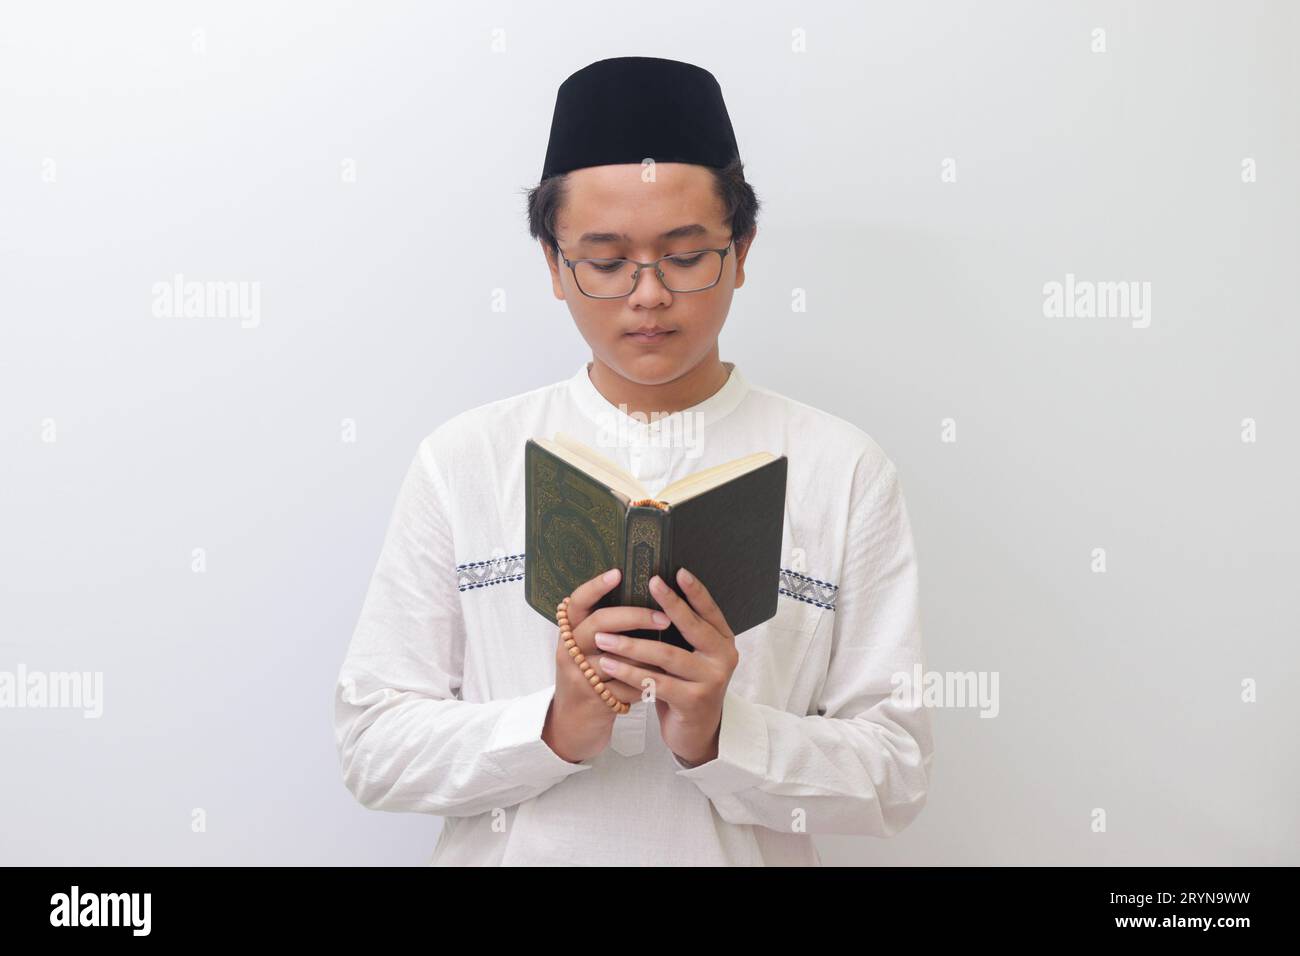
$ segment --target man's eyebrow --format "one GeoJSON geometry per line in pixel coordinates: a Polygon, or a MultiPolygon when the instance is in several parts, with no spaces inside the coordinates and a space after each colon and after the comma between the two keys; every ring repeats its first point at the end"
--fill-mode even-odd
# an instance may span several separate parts
{"type": "MultiPolygon", "coordinates": [[[[662,234],[658,238],[662,240],[707,235],[709,229],[698,223],[679,226],[662,234]]],[[[620,241],[631,241],[630,237],[625,234],[606,232],[586,232],[579,239],[579,243],[610,243],[620,241]]]]}

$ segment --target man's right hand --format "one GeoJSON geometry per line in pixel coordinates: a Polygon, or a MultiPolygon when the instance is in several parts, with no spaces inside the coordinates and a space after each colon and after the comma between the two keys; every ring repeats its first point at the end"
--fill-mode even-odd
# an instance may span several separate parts
{"type": "MultiPolygon", "coordinates": [[[[542,738],[559,756],[571,762],[579,762],[603,751],[611,739],[616,713],[595,689],[568,651],[557,629],[555,694],[545,722],[542,738]]],[[[613,569],[580,585],[572,594],[567,613],[572,636],[583,656],[613,697],[630,705],[640,700],[642,690],[605,675],[599,661],[604,656],[624,661],[629,659],[603,651],[595,644],[594,637],[597,632],[615,633],[638,629],[662,630],[670,624],[668,617],[656,609],[619,606],[590,610],[593,606],[620,581],[620,570],[613,569]]],[[[644,669],[645,663],[629,662],[644,669]]]]}

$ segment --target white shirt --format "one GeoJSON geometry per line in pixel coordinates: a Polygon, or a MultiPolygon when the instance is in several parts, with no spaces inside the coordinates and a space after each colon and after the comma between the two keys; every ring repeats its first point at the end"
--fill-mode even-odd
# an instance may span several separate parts
{"type": "Polygon", "coordinates": [[[461,412],[422,440],[399,492],[384,544],[335,691],[335,729],[344,783],[368,809],[440,814],[445,824],[428,865],[820,865],[812,834],[894,835],[912,821],[926,801],[933,749],[929,714],[916,698],[894,693],[893,675],[924,667],[918,608],[918,572],[906,508],[894,464],[865,432],[844,420],[747,382],[733,363],[726,384],[705,401],[653,423],[626,414],[595,390],[586,362],[567,380],[461,412]],[[689,769],[662,742],[654,702],[639,702],[616,720],[610,747],[579,764],[560,758],[540,736],[554,691],[558,627],[526,605],[523,586],[525,440],[567,432],[629,470],[653,493],[684,475],[761,450],[789,456],[778,609],[774,618],[735,637],[740,660],[725,694],[717,758],[689,769]]]}

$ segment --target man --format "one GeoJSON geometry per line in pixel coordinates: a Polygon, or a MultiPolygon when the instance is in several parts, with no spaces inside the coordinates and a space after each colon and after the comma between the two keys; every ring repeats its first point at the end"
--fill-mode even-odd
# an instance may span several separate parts
{"type": "Polygon", "coordinates": [[[919,626],[917,569],[907,512],[894,464],[864,431],[845,421],[753,384],[719,354],[718,339],[756,234],[757,201],[745,181],[732,127],[715,77],[699,67],[654,57],[599,60],[560,86],[541,183],[530,195],[530,227],[545,257],[556,297],[564,300],[593,357],[566,380],[465,411],[424,438],[408,471],[336,690],[336,733],[345,784],[362,804],[373,809],[432,813],[446,818],[431,865],[817,865],[813,833],[892,836],[915,819],[927,796],[933,747],[928,713],[912,695],[896,695],[894,677],[924,663],[919,626]],[[617,570],[578,587],[567,610],[573,639],[612,697],[631,706],[623,715],[597,692],[563,645],[561,628],[536,616],[523,596],[524,442],[559,431],[583,440],[654,490],[693,472],[760,450],[789,456],[778,613],[759,627],[734,635],[703,582],[680,573],[674,590],[658,581],[651,591],[661,609],[591,607],[618,582],[617,570]],[[666,626],[671,620],[695,651],[623,633],[666,626]],[[641,696],[645,679],[653,681],[654,700],[641,696]]]}

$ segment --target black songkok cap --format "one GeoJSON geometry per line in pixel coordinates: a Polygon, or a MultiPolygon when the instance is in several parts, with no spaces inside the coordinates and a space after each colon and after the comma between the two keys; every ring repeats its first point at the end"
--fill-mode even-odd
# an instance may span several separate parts
{"type": "Polygon", "coordinates": [[[722,167],[740,155],[720,86],[712,74],[703,68],[675,60],[633,56],[600,60],[570,75],[558,89],[542,179],[583,167],[613,164],[641,163],[644,159],[722,167]]]}

